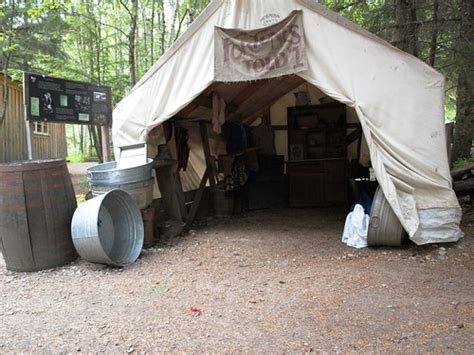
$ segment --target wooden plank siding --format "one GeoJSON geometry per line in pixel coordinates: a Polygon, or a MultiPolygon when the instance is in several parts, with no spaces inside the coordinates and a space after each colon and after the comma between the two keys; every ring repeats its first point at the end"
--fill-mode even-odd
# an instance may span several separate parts
{"type": "MultiPolygon", "coordinates": [[[[23,113],[23,95],[21,82],[9,81],[9,97],[7,111],[4,122],[0,126],[0,163],[8,162],[27,159],[27,154],[25,125],[23,113]]],[[[66,140],[65,125],[49,123],[49,135],[43,135],[33,134],[33,159],[65,158],[67,154],[67,147],[66,140]]],[[[3,86],[0,84],[0,99],[3,95],[3,86]]],[[[0,74],[0,82],[3,82],[3,78],[0,74]]]]}

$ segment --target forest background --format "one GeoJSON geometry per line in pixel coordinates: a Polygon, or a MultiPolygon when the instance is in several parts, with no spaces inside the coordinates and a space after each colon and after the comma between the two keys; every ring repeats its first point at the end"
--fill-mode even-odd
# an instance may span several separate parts
{"type": "MultiPolygon", "coordinates": [[[[208,0],[0,0],[0,68],[5,78],[10,77],[21,80],[23,70],[57,77],[91,82],[112,87],[113,103],[117,103],[174,42],[207,5],[208,0]]],[[[471,149],[474,129],[474,0],[322,0],[321,3],[401,49],[416,56],[435,68],[446,76],[446,121],[456,121],[453,155],[458,165],[472,160],[471,149]]],[[[92,126],[68,125],[68,151],[72,160],[81,160],[93,155],[101,161],[100,131],[92,126]]],[[[0,100],[0,126],[8,116],[2,108],[7,99],[8,90],[4,90],[5,94],[0,100]]],[[[2,84],[7,88],[6,78],[2,84]]]]}

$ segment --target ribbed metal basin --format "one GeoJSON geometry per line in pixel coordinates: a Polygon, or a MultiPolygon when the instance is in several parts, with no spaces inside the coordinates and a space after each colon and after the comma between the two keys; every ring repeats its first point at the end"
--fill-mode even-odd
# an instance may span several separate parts
{"type": "Polygon", "coordinates": [[[73,242],[78,254],[87,261],[115,266],[123,266],[134,262],[138,257],[142,248],[144,239],[144,229],[143,222],[139,208],[131,196],[122,190],[113,190],[105,194],[82,203],[77,209],[73,216],[71,229],[73,242]]]}
{"type": "Polygon", "coordinates": [[[117,162],[110,162],[97,165],[87,169],[87,176],[89,184],[97,186],[98,185],[114,185],[147,181],[152,178],[153,159],[148,159],[148,163],[140,166],[124,169],[117,169],[117,162]]]}
{"type": "Polygon", "coordinates": [[[405,231],[390,205],[386,199],[381,188],[378,187],[375,194],[371,210],[370,217],[367,240],[369,246],[391,246],[396,247],[401,245],[406,236],[406,232],[405,231]]]}
{"type": "Polygon", "coordinates": [[[138,206],[141,210],[146,208],[151,205],[153,197],[154,178],[152,178],[147,181],[130,183],[123,184],[105,185],[96,185],[90,184],[90,189],[94,198],[115,189],[119,189],[124,191],[128,193],[134,200],[138,206]]]}

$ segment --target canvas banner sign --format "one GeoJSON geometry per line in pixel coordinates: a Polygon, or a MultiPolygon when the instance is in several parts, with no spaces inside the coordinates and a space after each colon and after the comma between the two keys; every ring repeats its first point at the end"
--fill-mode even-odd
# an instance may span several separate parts
{"type": "Polygon", "coordinates": [[[305,48],[303,24],[301,11],[293,11],[288,17],[274,25],[254,30],[226,29],[215,26],[215,54],[214,58],[215,81],[231,82],[272,78],[295,73],[307,70],[307,64],[305,48]]]}

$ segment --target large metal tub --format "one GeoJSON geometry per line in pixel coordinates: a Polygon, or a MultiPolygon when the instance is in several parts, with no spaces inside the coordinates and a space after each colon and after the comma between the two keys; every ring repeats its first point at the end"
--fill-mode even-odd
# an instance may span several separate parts
{"type": "Polygon", "coordinates": [[[406,236],[406,233],[390,205],[386,199],[382,190],[379,185],[376,191],[373,201],[370,216],[367,239],[368,246],[387,246],[396,247],[401,246],[406,236]]]}
{"type": "Polygon", "coordinates": [[[144,229],[142,217],[139,209],[132,197],[122,190],[113,190],[105,194],[82,203],[77,209],[73,216],[71,230],[73,243],[79,255],[87,261],[115,266],[123,266],[134,262],[140,254],[144,240],[144,229]]]}
{"type": "Polygon", "coordinates": [[[128,193],[134,200],[137,204],[141,211],[151,205],[153,197],[154,179],[152,178],[147,181],[128,183],[124,184],[120,184],[98,185],[90,184],[90,189],[94,198],[115,189],[119,189],[124,191],[128,193]]]}
{"type": "Polygon", "coordinates": [[[140,182],[150,180],[152,177],[153,159],[148,159],[148,163],[144,165],[125,169],[117,169],[117,161],[97,165],[87,169],[87,177],[90,185],[115,185],[140,182]]]}

